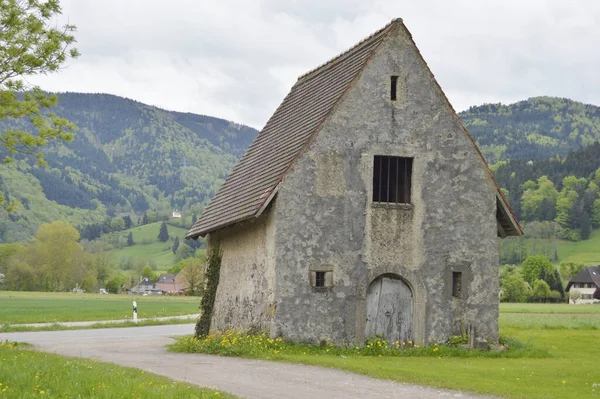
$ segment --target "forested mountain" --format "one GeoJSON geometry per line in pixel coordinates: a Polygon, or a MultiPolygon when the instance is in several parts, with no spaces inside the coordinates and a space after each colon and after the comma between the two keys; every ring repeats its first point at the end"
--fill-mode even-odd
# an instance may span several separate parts
{"type": "Polygon", "coordinates": [[[512,159],[525,160],[547,159],[555,155],[565,156],[570,150],[588,145],[600,139],[600,107],[584,104],[567,99],[548,97],[536,97],[509,105],[497,104],[488,104],[472,107],[459,115],[479,145],[489,163],[493,164],[499,161],[512,159]]]}
{"type": "Polygon", "coordinates": [[[60,219],[68,220],[76,226],[102,221],[108,216],[125,213],[141,213],[149,209],[163,210],[172,208],[199,211],[214,194],[243,152],[258,133],[255,129],[217,118],[186,113],[166,111],[131,100],[111,95],[64,93],[59,95],[59,106],[52,111],[78,125],[75,139],[69,143],[51,143],[44,151],[48,165],[47,169],[33,166],[34,160],[16,162],[0,166],[0,190],[10,200],[17,200],[21,204],[12,215],[0,209],[0,241],[15,241],[29,238],[40,223],[60,219]]]}

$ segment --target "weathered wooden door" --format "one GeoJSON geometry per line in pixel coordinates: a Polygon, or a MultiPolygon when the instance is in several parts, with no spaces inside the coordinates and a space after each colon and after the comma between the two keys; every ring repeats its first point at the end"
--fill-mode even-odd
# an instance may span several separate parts
{"type": "Polygon", "coordinates": [[[374,280],[370,285],[367,292],[366,303],[366,315],[365,338],[374,337],[380,335],[384,337],[389,341],[405,341],[412,340],[412,293],[410,289],[401,279],[393,278],[386,276],[381,276],[374,280]]]}

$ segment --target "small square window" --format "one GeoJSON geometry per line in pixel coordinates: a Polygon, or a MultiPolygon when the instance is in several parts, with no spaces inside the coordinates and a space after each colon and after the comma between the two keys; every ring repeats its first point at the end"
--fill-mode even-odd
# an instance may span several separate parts
{"type": "Polygon", "coordinates": [[[452,296],[456,298],[461,298],[462,273],[460,272],[453,272],[452,275],[452,296]]]}
{"type": "Polygon", "coordinates": [[[325,287],[326,272],[322,271],[317,271],[315,275],[315,287],[325,287]]]}
{"type": "Polygon", "coordinates": [[[331,292],[333,287],[333,272],[329,270],[321,270],[317,271],[313,270],[310,273],[310,283],[312,292],[324,293],[331,292]]]}

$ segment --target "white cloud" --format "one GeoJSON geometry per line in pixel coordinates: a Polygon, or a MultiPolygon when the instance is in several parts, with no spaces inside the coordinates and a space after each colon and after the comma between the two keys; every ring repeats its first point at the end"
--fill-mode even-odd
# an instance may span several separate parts
{"type": "Polygon", "coordinates": [[[597,70],[600,60],[597,43],[600,38],[600,3],[590,1],[544,0],[513,1],[435,0],[409,1],[387,0],[304,0],[222,1],[172,0],[63,0],[63,18],[78,26],[77,40],[82,56],[59,73],[30,80],[48,90],[114,93],[165,108],[221,117],[261,128],[300,74],[324,62],[397,17],[402,17],[425,58],[457,110],[485,102],[510,102],[538,95],[562,96],[600,105],[600,78],[597,70]]]}

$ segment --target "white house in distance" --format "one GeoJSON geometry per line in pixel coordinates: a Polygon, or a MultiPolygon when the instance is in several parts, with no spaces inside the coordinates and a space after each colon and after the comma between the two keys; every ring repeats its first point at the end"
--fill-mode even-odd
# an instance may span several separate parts
{"type": "Polygon", "coordinates": [[[182,215],[181,211],[180,211],[176,209],[172,211],[172,217],[175,218],[181,218],[182,216],[182,215]]]}
{"type": "Polygon", "coordinates": [[[600,266],[591,266],[583,269],[569,281],[566,290],[569,294],[569,304],[583,304],[600,303],[600,266]]]}

